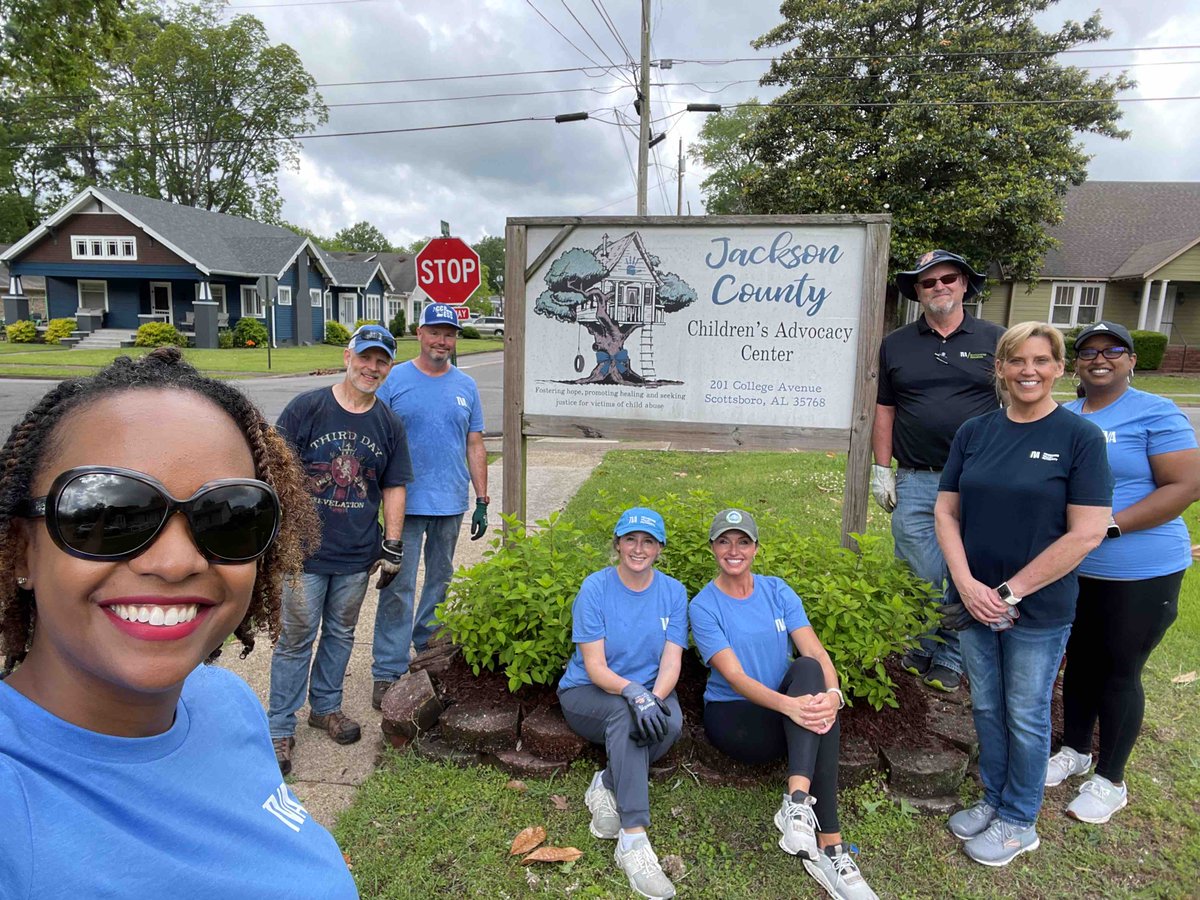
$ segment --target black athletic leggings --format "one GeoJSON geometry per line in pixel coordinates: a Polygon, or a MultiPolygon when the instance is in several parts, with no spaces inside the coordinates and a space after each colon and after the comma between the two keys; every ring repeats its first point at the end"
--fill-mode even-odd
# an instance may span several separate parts
{"type": "Polygon", "coordinates": [[[1093,730],[1099,720],[1100,749],[1096,772],[1114,783],[1123,782],[1125,766],[1141,729],[1144,712],[1144,693],[1141,681],[1143,666],[1178,614],[1178,597],[1184,571],[1137,581],[1109,581],[1080,576],[1076,616],[1067,647],[1067,666],[1064,678],[1064,745],[1084,754],[1091,751],[1093,730]]]}
{"type": "MultiPolygon", "coordinates": [[[[832,728],[822,736],[800,726],[782,714],[745,700],[705,703],[704,724],[706,735],[717,749],[742,763],[763,764],[787,755],[789,774],[811,778],[810,794],[815,798],[815,812],[821,833],[839,832],[837,809],[838,763],[841,724],[836,718],[832,728]]],[[[790,696],[819,693],[825,689],[824,674],[819,663],[812,658],[799,657],[792,664],[777,690],[790,696]]]]}

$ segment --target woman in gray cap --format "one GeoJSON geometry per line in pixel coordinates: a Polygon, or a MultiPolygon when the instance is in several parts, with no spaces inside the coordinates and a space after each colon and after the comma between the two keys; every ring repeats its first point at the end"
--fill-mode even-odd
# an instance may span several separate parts
{"type": "Polygon", "coordinates": [[[808,620],[800,597],[780,578],[753,574],[752,564],[758,549],[758,529],[751,515],[743,510],[727,509],[717,514],[709,529],[709,541],[719,572],[690,603],[689,615],[694,641],[710,672],[704,697],[704,728],[709,740],[723,753],[746,764],[761,764],[786,756],[788,763],[787,791],[774,817],[781,849],[802,858],[804,866],[830,896],[842,900],[871,900],[876,896],[865,881],[839,831],[837,809],[839,734],[838,711],[845,705],[834,665],[808,620]],[[801,655],[793,660],[793,649],[801,655]]]}

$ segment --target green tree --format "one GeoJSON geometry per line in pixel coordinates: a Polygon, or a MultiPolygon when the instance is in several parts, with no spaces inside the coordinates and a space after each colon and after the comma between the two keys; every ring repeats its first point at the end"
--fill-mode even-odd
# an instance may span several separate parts
{"type": "Polygon", "coordinates": [[[1092,77],[1084,70],[1058,63],[1056,53],[1108,38],[1097,14],[1081,24],[1069,21],[1054,33],[1042,32],[1032,20],[1054,0],[979,0],[965,5],[954,0],[887,0],[848,4],[834,0],[788,0],[780,7],[785,21],[757,41],[755,47],[783,47],[762,82],[788,88],[764,112],[746,139],[757,163],[746,188],[751,208],[755,213],[893,213],[892,270],[937,245],[960,252],[980,266],[998,261],[1013,278],[1034,277],[1051,242],[1045,228],[1060,221],[1065,190],[1085,180],[1087,159],[1076,137],[1089,132],[1123,139],[1114,94],[1133,85],[1124,75],[1092,77]]]}
{"type": "Polygon", "coordinates": [[[689,156],[704,166],[711,173],[700,183],[705,196],[705,211],[710,214],[747,214],[753,211],[746,195],[747,186],[756,169],[758,154],[756,146],[747,139],[764,112],[756,97],[746,103],[706,117],[700,131],[698,142],[689,148],[689,156]]]}
{"type": "Polygon", "coordinates": [[[475,315],[491,315],[492,308],[489,297],[494,293],[489,286],[491,280],[490,267],[485,263],[481,262],[481,280],[480,287],[464,302],[475,315]]]}
{"type": "Polygon", "coordinates": [[[505,239],[501,236],[489,236],[485,237],[471,247],[480,255],[481,264],[488,273],[485,282],[491,294],[497,294],[501,292],[501,282],[503,278],[505,267],[505,239]]]}
{"type": "Polygon", "coordinates": [[[390,244],[382,231],[368,221],[361,221],[337,232],[327,248],[332,250],[368,252],[392,252],[394,248],[390,244]]]}

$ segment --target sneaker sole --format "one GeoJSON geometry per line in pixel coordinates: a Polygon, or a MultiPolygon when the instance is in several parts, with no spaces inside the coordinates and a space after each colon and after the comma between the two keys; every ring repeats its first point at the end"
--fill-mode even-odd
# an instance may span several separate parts
{"type": "Polygon", "coordinates": [[[1089,760],[1088,766],[1078,772],[1067,773],[1062,779],[1052,782],[1046,781],[1043,787],[1056,787],[1066,782],[1069,778],[1076,777],[1081,777],[1087,775],[1092,769],[1092,764],[1089,760]]]}
{"type": "Polygon", "coordinates": [[[619,836],[617,832],[610,834],[601,833],[590,821],[589,823],[588,830],[593,837],[603,840],[616,840],[619,836]]]}
{"type": "Polygon", "coordinates": [[[814,851],[807,851],[803,848],[794,852],[788,848],[785,843],[785,832],[782,821],[781,810],[777,810],[774,817],[774,824],[781,834],[778,845],[784,852],[805,860],[815,860],[814,851]]]}
{"type": "Polygon", "coordinates": [[[951,694],[956,692],[960,689],[958,685],[950,687],[944,685],[941,681],[922,679],[922,683],[928,687],[943,693],[951,694]]]}
{"type": "Polygon", "coordinates": [[[1102,818],[1086,818],[1069,809],[1066,812],[1067,815],[1078,821],[1090,824],[1095,824],[1099,825],[1108,823],[1111,818],[1114,814],[1127,806],[1128,802],[1128,797],[1126,796],[1119,805],[1102,818]]]}
{"type": "Polygon", "coordinates": [[[928,666],[925,670],[920,669],[916,666],[902,666],[904,671],[922,679],[928,670],[928,666]]]}
{"type": "Polygon", "coordinates": [[[979,859],[964,851],[969,858],[978,863],[990,867],[1003,867],[1007,865],[1018,856],[1024,853],[1038,849],[1040,845],[1040,837],[1037,837],[1030,845],[1020,848],[1006,858],[999,860],[985,860],[979,859]]]}

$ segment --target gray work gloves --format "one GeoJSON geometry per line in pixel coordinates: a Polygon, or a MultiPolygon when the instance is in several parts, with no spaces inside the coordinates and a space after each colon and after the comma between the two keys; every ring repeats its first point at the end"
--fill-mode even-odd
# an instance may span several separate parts
{"type": "Polygon", "coordinates": [[[633,720],[633,726],[630,736],[640,747],[661,741],[667,736],[670,710],[663,701],[640,684],[631,682],[622,689],[621,694],[629,705],[633,720]]]}
{"type": "Polygon", "coordinates": [[[896,506],[896,485],[895,474],[891,467],[873,464],[871,468],[870,487],[872,495],[879,506],[886,512],[892,513],[896,506]]]}
{"type": "Polygon", "coordinates": [[[382,543],[380,556],[370,569],[368,575],[374,574],[378,570],[380,574],[376,586],[379,590],[387,587],[400,571],[403,558],[403,543],[399,540],[384,540],[382,543]]]}

